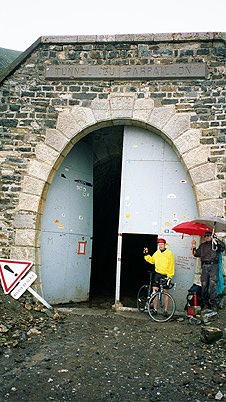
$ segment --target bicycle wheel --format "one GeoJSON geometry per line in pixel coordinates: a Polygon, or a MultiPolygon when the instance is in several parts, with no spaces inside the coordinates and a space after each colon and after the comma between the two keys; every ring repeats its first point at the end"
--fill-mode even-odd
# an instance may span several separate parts
{"type": "Polygon", "coordinates": [[[139,289],[137,297],[137,306],[138,310],[143,312],[147,307],[148,295],[148,285],[144,285],[139,289]]]}
{"type": "Polygon", "coordinates": [[[176,307],[174,298],[168,293],[159,291],[152,295],[148,303],[148,312],[151,318],[156,321],[159,322],[165,322],[171,319],[171,318],[175,312],[176,307]],[[157,304],[157,312],[153,309],[153,305],[157,304]],[[166,310],[166,305],[167,307],[167,313],[166,310]]]}

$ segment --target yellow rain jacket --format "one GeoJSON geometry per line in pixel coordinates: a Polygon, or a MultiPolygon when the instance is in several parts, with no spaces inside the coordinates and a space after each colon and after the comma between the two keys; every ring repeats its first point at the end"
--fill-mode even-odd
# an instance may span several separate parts
{"type": "Polygon", "coordinates": [[[173,253],[169,250],[167,249],[163,252],[162,253],[159,249],[151,256],[148,254],[144,256],[144,258],[147,262],[151,264],[155,264],[155,272],[159,273],[160,274],[167,275],[168,278],[172,278],[174,275],[174,257],[173,253]]]}

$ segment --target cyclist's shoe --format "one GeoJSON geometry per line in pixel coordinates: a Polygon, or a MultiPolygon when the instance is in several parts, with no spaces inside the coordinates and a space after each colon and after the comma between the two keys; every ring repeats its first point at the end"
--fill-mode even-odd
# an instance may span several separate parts
{"type": "Polygon", "coordinates": [[[157,310],[153,309],[151,311],[152,316],[153,315],[157,315],[157,310]]]}
{"type": "Polygon", "coordinates": [[[169,317],[169,313],[165,310],[163,314],[164,317],[169,317]]]}

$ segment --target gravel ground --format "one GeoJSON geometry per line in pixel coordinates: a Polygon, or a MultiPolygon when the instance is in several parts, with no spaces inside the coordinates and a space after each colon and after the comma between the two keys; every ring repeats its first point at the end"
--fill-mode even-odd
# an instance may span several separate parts
{"type": "Polygon", "coordinates": [[[221,310],[216,318],[209,325],[221,329],[224,333],[222,339],[209,345],[200,340],[200,334],[204,325],[191,325],[187,318],[178,318],[166,323],[156,323],[145,313],[124,311],[116,312],[110,308],[110,304],[89,305],[83,304],[59,308],[54,312],[54,316],[50,317],[42,312],[28,311],[23,306],[10,302],[7,295],[0,304],[1,318],[1,328],[8,328],[7,332],[0,331],[0,371],[1,381],[0,402],[40,402],[44,401],[67,402],[107,402],[111,401],[120,402],[154,401],[171,402],[202,402],[212,400],[226,400],[226,363],[225,359],[226,343],[226,309],[221,310]]]}

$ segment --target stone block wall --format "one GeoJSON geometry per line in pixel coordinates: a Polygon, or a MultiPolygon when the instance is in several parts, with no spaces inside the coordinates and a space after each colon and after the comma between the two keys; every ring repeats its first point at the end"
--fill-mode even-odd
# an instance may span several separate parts
{"type": "Polygon", "coordinates": [[[0,248],[2,258],[28,258],[33,260],[39,265],[39,248],[40,220],[47,191],[57,167],[70,149],[80,138],[95,129],[113,124],[132,124],[151,129],[163,136],[175,149],[191,178],[196,196],[200,214],[226,216],[226,166],[225,162],[226,114],[226,33],[200,33],[196,34],[130,35],[63,37],[42,37],[0,76],[0,189],[1,193],[0,230],[0,248]],[[178,64],[206,63],[207,69],[206,78],[174,78],[136,79],[65,79],[45,79],[45,70],[47,66],[60,64],[73,65],[108,66],[137,65],[146,66],[178,64]]]}

